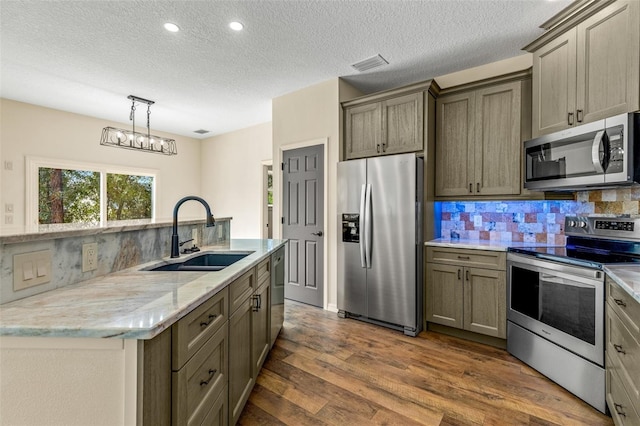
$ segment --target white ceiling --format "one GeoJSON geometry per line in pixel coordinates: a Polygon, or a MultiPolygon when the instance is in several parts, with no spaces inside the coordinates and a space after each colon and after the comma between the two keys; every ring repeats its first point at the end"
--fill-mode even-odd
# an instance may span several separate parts
{"type": "MultiPolygon", "coordinates": [[[[128,124],[131,94],[155,101],[151,109],[151,128],[192,137],[209,137],[271,120],[271,99],[296,90],[340,76],[366,93],[395,87],[522,54],[521,48],[543,33],[538,26],[569,4],[570,0],[440,0],[404,1],[338,0],[310,1],[306,0],[162,1],[137,0],[117,1],[27,1],[1,0],[0,7],[0,96],[11,99],[128,124]],[[361,74],[349,65],[377,54],[382,55],[390,64],[361,74]],[[241,33],[230,30],[227,24],[233,20],[243,21],[245,28],[241,33]],[[174,22],[181,27],[180,33],[170,33],[163,29],[164,22],[174,22]],[[192,132],[203,128],[212,132],[202,136],[192,132]]],[[[135,121],[144,126],[146,105],[140,105],[135,121]]]]}

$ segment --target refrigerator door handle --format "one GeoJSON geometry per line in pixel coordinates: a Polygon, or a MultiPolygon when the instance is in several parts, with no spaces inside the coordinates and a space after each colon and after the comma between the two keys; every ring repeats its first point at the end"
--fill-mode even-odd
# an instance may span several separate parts
{"type": "Polygon", "coordinates": [[[365,255],[367,268],[371,268],[372,244],[372,222],[371,195],[372,189],[371,184],[367,184],[366,190],[365,201],[365,247],[365,255]]]}
{"type": "Polygon", "coordinates": [[[361,188],[360,201],[359,221],[360,239],[359,243],[361,264],[362,269],[367,267],[365,251],[366,239],[365,226],[365,218],[366,190],[366,186],[364,183],[361,188]]]}

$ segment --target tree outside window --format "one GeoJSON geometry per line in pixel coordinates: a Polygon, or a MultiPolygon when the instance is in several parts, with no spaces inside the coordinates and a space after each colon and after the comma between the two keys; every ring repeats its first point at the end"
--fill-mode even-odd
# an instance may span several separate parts
{"type": "Polygon", "coordinates": [[[99,226],[103,223],[113,224],[122,221],[150,221],[153,217],[153,202],[154,176],[122,173],[110,173],[105,170],[100,171],[49,167],[38,167],[38,230],[49,230],[99,226]]]}

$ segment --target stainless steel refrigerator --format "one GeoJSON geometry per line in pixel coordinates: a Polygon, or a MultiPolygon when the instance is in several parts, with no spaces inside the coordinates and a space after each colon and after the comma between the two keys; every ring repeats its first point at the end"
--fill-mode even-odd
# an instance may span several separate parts
{"type": "Polygon", "coordinates": [[[357,160],[338,162],[338,210],[342,233],[338,241],[338,273],[337,300],[340,317],[350,317],[401,330],[407,335],[416,336],[422,329],[422,245],[423,161],[412,153],[357,160]]]}

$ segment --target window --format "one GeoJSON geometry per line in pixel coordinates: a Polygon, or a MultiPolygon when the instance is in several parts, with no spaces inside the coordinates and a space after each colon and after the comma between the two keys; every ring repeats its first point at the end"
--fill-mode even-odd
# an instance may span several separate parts
{"type": "Polygon", "coordinates": [[[129,169],[113,166],[80,164],[52,160],[28,158],[29,169],[27,186],[28,194],[27,222],[31,232],[46,231],[115,225],[126,223],[142,223],[151,222],[154,218],[154,196],[157,172],[148,170],[129,169]]]}

